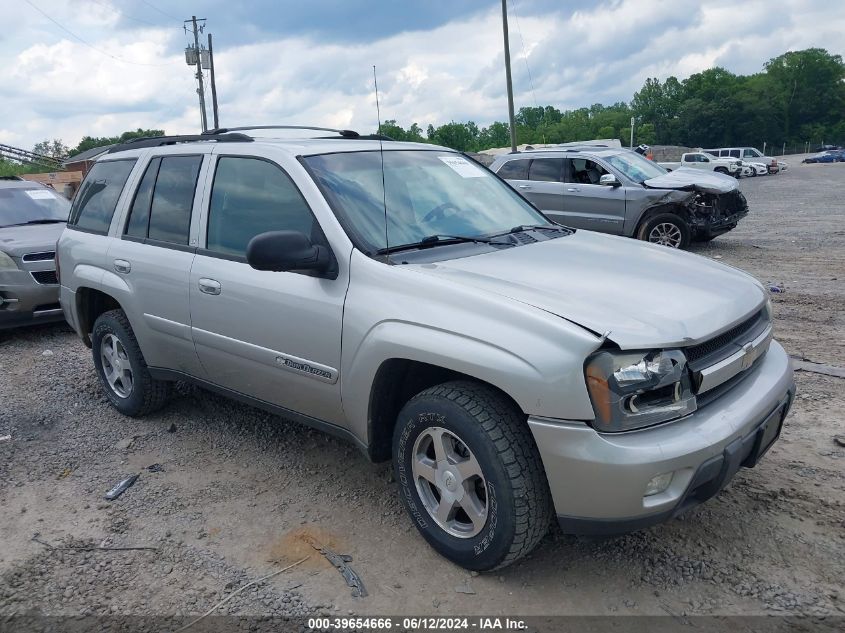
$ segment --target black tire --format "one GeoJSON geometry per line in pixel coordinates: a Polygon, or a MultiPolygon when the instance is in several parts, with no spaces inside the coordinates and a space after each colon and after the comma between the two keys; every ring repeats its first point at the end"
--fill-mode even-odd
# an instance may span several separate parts
{"type": "Polygon", "coordinates": [[[122,310],[116,309],[101,314],[95,321],[92,336],[92,350],[95,367],[102,386],[112,406],[124,415],[135,417],[145,415],[161,408],[166,402],[170,394],[171,383],[152,379],[128,319],[122,310]],[[106,378],[101,350],[103,339],[109,335],[116,337],[126,354],[133,378],[131,390],[126,397],[119,396],[106,378]]]}
{"type": "Polygon", "coordinates": [[[714,170],[714,172],[721,173],[727,175],[728,173],[728,169],[724,167],[716,167],[714,170]]]}
{"type": "Polygon", "coordinates": [[[662,224],[671,224],[675,226],[680,233],[680,242],[674,248],[684,249],[688,247],[691,239],[691,232],[689,227],[685,221],[679,216],[673,213],[660,213],[645,220],[641,225],[637,233],[637,238],[644,241],[651,241],[650,236],[655,228],[662,224]]]}
{"type": "Polygon", "coordinates": [[[489,387],[468,381],[453,381],[426,389],[407,402],[400,412],[394,432],[393,447],[394,468],[402,502],[420,533],[433,548],[450,561],[473,571],[488,571],[507,566],[529,553],[547,533],[553,514],[551,497],[540,456],[524,415],[503,395],[489,387]],[[458,437],[476,458],[487,484],[481,487],[486,498],[487,510],[483,526],[476,535],[465,537],[454,536],[438,525],[421,498],[413,473],[414,448],[418,438],[433,428],[442,428],[458,437]]]}

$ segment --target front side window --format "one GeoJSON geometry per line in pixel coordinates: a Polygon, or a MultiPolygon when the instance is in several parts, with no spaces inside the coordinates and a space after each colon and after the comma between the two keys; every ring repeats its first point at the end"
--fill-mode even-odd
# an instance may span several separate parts
{"type": "Polygon", "coordinates": [[[105,234],[108,230],[121,192],[135,163],[135,159],[127,160],[101,161],[95,164],[87,175],[75,198],[70,215],[69,224],[78,228],[105,234]]]}
{"type": "Polygon", "coordinates": [[[4,187],[0,184],[0,228],[17,225],[58,223],[67,221],[70,208],[70,202],[51,189],[44,187],[31,186],[21,187],[4,187]]]}
{"type": "Polygon", "coordinates": [[[502,165],[497,173],[502,178],[508,180],[528,180],[528,165],[532,161],[525,159],[507,161],[502,165]]]}
{"type": "Polygon", "coordinates": [[[451,235],[466,237],[482,237],[505,233],[520,225],[549,225],[548,220],[512,189],[484,168],[455,153],[423,150],[394,150],[353,152],[310,156],[304,160],[352,240],[361,249],[372,254],[384,248],[417,243],[432,236],[451,235]]]}
{"type": "Polygon", "coordinates": [[[221,157],[218,162],[214,178],[208,219],[207,238],[207,249],[228,255],[245,256],[247,245],[253,237],[264,232],[286,230],[302,232],[314,241],[319,239],[316,221],[303,197],[288,175],[275,164],[260,159],[236,157],[221,157]]]}
{"type": "Polygon", "coordinates": [[[531,162],[529,170],[529,180],[536,181],[561,182],[562,171],[564,159],[560,158],[545,158],[541,159],[535,159],[531,162]]]}
{"type": "Polygon", "coordinates": [[[579,158],[570,158],[571,170],[571,178],[573,183],[599,185],[601,176],[610,172],[605,169],[597,162],[589,159],[579,158]]]}

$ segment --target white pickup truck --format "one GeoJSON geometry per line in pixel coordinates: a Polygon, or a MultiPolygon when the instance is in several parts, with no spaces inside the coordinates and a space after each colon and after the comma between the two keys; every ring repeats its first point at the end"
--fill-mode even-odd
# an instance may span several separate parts
{"type": "Polygon", "coordinates": [[[705,152],[690,152],[682,154],[680,162],[660,162],[659,165],[671,171],[682,167],[708,170],[738,177],[742,175],[742,168],[743,164],[740,159],[732,158],[719,158],[705,152]]]}

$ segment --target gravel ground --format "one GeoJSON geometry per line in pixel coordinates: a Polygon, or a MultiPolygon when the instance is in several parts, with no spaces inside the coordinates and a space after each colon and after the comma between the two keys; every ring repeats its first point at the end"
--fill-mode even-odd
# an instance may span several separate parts
{"type": "MultiPolygon", "coordinates": [[[[844,450],[832,440],[843,431],[843,379],[798,372],[798,395],[781,439],[757,468],[740,472],[730,486],[713,500],[670,523],[612,540],[577,538],[552,531],[531,557],[499,573],[472,575],[435,555],[402,512],[388,465],[370,465],[353,447],[320,433],[191,387],[183,387],[163,411],[138,421],[122,417],[109,406],[100,390],[88,351],[67,327],[57,325],[0,333],[0,436],[11,433],[11,440],[0,443],[0,616],[29,612],[54,615],[200,615],[245,584],[308,556],[306,562],[242,593],[222,607],[222,614],[292,616],[307,614],[612,614],[691,615],[770,614],[845,615],[845,505],[844,450]],[[355,599],[338,572],[308,544],[313,540],[351,557],[370,594],[355,599]],[[104,502],[103,493],[131,473],[141,473],[135,485],[115,502],[104,502]],[[70,549],[86,547],[151,547],[146,550],[70,549]]],[[[839,185],[845,181],[845,164],[801,166],[793,157],[789,173],[741,181],[753,211],[736,230],[694,250],[745,270],[782,291],[773,295],[777,336],[792,355],[845,367],[845,206],[839,185]]]]}

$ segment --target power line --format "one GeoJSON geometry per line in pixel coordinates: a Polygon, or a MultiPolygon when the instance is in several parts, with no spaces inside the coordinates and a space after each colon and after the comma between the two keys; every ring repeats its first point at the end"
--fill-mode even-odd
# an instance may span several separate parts
{"type": "Polygon", "coordinates": [[[110,10],[119,16],[139,23],[144,24],[155,27],[159,28],[159,25],[149,21],[129,15],[113,6],[101,0],[92,0],[96,3],[110,10]]]}
{"type": "Polygon", "coordinates": [[[68,29],[35,4],[30,0],[25,0],[29,5],[62,30],[80,42],[93,50],[114,60],[133,65],[153,67],[159,67],[168,66],[171,64],[152,64],[130,61],[114,55],[106,51],[95,46],[83,38],[68,29]]]}
{"type": "Polygon", "coordinates": [[[527,69],[529,79],[529,83],[532,93],[532,97],[537,108],[538,105],[534,88],[533,79],[528,62],[528,58],[519,22],[519,19],[515,2],[512,1],[512,5],[517,28],[520,38],[524,61],[527,69]]]}
{"type": "Polygon", "coordinates": [[[151,3],[146,0],[141,0],[144,4],[148,6],[165,16],[178,21],[181,21],[181,19],[166,12],[151,3]]]}

